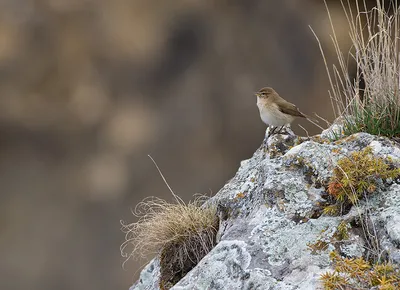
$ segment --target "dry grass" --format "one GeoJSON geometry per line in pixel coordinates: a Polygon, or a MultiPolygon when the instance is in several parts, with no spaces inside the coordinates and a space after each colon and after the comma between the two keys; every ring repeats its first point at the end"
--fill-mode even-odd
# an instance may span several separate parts
{"type": "MultiPolygon", "coordinates": [[[[216,206],[200,207],[203,201],[201,197],[192,202],[185,204],[180,200],[176,203],[169,203],[164,200],[157,198],[150,198],[138,204],[134,211],[134,215],[140,219],[137,222],[129,224],[123,224],[123,231],[126,233],[125,240],[121,247],[121,252],[124,257],[128,258],[136,256],[144,257],[150,254],[160,253],[161,250],[172,243],[187,241],[195,236],[200,236],[200,243],[209,251],[210,242],[215,234],[217,221],[216,210],[216,206]],[[209,232],[209,235],[204,235],[204,231],[209,232]]],[[[181,243],[184,245],[182,251],[189,252],[190,244],[181,243]]]]}
{"type": "Polygon", "coordinates": [[[170,288],[174,285],[192,269],[216,244],[216,237],[219,225],[219,219],[217,216],[217,209],[216,205],[208,201],[208,197],[199,194],[192,202],[186,203],[178,196],[172,190],[154,159],[149,154],[149,157],[154,164],[164,182],[175,199],[175,203],[170,203],[162,199],[156,198],[148,198],[138,204],[133,213],[138,219],[138,221],[130,224],[126,224],[121,221],[123,233],[125,231],[125,241],[121,246],[121,255],[126,258],[125,262],[132,258],[143,258],[151,254],[157,254],[160,262],[160,268],[159,285],[160,289],[165,290],[170,288]]]}
{"type": "Polygon", "coordinates": [[[219,218],[217,217],[216,206],[212,203],[205,204],[208,198],[203,195],[198,195],[195,200],[186,204],[179,196],[174,193],[154,159],[149,154],[148,156],[154,164],[164,182],[177,203],[170,203],[162,199],[153,197],[148,198],[138,204],[132,214],[138,218],[136,223],[126,224],[121,221],[123,233],[125,232],[125,241],[120,248],[122,256],[128,259],[136,255],[139,257],[145,257],[151,253],[156,253],[160,254],[169,246],[178,244],[182,244],[182,252],[189,253],[192,247],[193,254],[200,260],[200,254],[196,252],[195,248],[201,248],[203,252],[208,253],[214,245],[216,233],[218,229],[219,218]],[[191,245],[188,241],[198,242],[196,245],[191,245]]]}
{"type": "Polygon", "coordinates": [[[152,157],[148,155],[151,160],[154,164],[165,184],[168,188],[175,200],[175,203],[170,203],[162,199],[154,197],[148,198],[139,203],[135,208],[133,215],[137,217],[138,221],[130,224],[126,224],[121,221],[122,227],[122,231],[125,232],[125,239],[120,248],[122,256],[126,258],[125,262],[132,258],[143,258],[151,254],[157,254],[160,263],[159,286],[161,290],[166,290],[171,288],[199,263],[202,258],[210,252],[217,242],[217,235],[219,224],[219,219],[217,215],[217,207],[213,202],[208,202],[208,197],[199,194],[192,202],[186,203],[178,196],[174,192],[168,183],[157,164],[152,157]]]}
{"type": "Polygon", "coordinates": [[[176,203],[169,203],[164,200],[157,198],[149,198],[138,204],[133,214],[140,219],[137,222],[129,224],[123,224],[123,231],[126,233],[125,240],[121,247],[121,254],[129,260],[131,257],[136,258],[144,257],[150,254],[157,254],[160,261],[160,268],[159,285],[161,289],[169,289],[188,273],[216,244],[216,235],[218,230],[219,222],[216,212],[216,207],[212,204],[204,205],[205,197],[198,197],[192,202],[186,204],[178,197],[175,194],[176,203]]]}
{"type": "Polygon", "coordinates": [[[334,65],[330,69],[324,54],[321,44],[318,40],[325,64],[331,87],[330,96],[335,117],[344,116],[344,133],[348,135],[358,132],[364,132],[391,137],[400,137],[400,99],[399,84],[400,80],[399,47],[399,22],[400,13],[397,0],[392,0],[386,8],[383,1],[376,0],[376,7],[368,11],[365,0],[340,0],[349,25],[349,33],[352,43],[352,47],[348,53],[344,54],[341,49],[336,36],[335,29],[328,7],[328,13],[333,33],[331,37],[337,55],[338,65],[334,65]],[[357,72],[354,80],[349,69],[355,61],[357,72]],[[351,5],[356,5],[354,15],[351,5]]]}

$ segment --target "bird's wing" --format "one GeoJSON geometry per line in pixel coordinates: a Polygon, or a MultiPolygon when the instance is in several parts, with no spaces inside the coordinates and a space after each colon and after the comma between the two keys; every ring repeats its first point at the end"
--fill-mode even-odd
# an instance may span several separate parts
{"type": "Polygon", "coordinates": [[[303,113],[301,113],[297,107],[291,103],[286,101],[282,101],[278,103],[279,109],[282,113],[288,114],[293,116],[307,118],[303,113]]]}

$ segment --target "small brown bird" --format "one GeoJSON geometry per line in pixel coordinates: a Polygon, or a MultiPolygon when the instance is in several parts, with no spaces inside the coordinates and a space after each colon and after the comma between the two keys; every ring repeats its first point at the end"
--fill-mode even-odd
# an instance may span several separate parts
{"type": "Polygon", "coordinates": [[[272,135],[277,127],[281,127],[280,128],[277,133],[279,133],[284,126],[291,123],[297,117],[308,118],[305,114],[301,113],[295,105],[287,101],[281,97],[279,95],[275,90],[269,87],[265,87],[260,90],[255,94],[257,97],[257,105],[259,109],[262,121],[268,125],[275,126],[271,134],[272,135]]]}

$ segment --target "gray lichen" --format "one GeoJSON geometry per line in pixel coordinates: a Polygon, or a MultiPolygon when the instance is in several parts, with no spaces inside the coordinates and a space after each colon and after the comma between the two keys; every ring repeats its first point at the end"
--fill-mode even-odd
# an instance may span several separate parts
{"type": "MultiPolygon", "coordinates": [[[[389,158],[393,164],[400,164],[400,149],[396,144],[388,139],[360,133],[335,141],[327,140],[328,131],[317,137],[326,141],[319,142],[290,135],[274,136],[267,139],[251,158],[242,162],[237,173],[211,200],[219,205],[221,220],[218,245],[200,261],[201,262],[171,289],[317,289],[321,286],[319,278],[321,273],[325,272],[332,267],[328,252],[335,250],[348,257],[358,257],[365,254],[365,249],[370,242],[357,225],[360,219],[367,216],[376,233],[381,251],[395,262],[400,263],[400,185],[394,180],[390,186],[383,185],[378,187],[374,196],[361,202],[344,217],[332,217],[321,215],[320,208],[326,197],[326,190],[324,186],[331,176],[339,159],[370,145],[374,154],[383,158],[389,158]],[[348,239],[341,241],[335,238],[338,226],[343,219],[353,222],[348,239]],[[312,253],[309,246],[319,240],[324,241],[327,247],[312,253]]],[[[140,280],[131,290],[158,289],[155,282],[157,275],[155,259],[152,273],[149,266],[143,270],[140,280]]]]}

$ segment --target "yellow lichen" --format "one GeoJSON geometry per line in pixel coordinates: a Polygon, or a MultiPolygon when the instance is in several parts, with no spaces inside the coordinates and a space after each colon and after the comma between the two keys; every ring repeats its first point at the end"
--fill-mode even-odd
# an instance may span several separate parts
{"type": "Polygon", "coordinates": [[[245,194],[243,192],[239,192],[236,196],[235,199],[241,199],[245,197],[245,194]]]}

